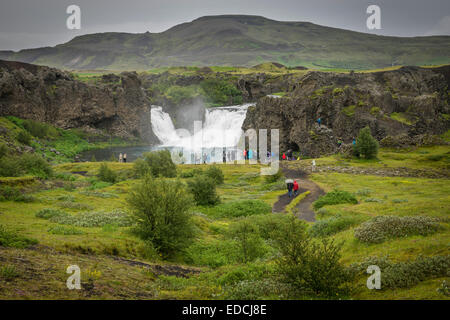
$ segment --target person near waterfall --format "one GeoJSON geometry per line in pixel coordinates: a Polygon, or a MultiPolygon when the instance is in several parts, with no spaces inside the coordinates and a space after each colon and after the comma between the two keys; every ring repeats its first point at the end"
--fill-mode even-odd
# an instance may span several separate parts
{"type": "Polygon", "coordinates": [[[123,161],[123,155],[121,152],[119,155],[119,163],[122,163],[123,161]]]}
{"type": "Polygon", "coordinates": [[[125,152],[123,155],[123,162],[126,163],[127,161],[127,155],[125,152]]]}

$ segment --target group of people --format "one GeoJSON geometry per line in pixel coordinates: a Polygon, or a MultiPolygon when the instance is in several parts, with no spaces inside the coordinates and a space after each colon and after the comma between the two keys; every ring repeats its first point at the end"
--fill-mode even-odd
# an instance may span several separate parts
{"type": "Polygon", "coordinates": [[[288,151],[282,154],[282,160],[289,160],[287,161],[296,160],[294,159],[300,160],[300,157],[295,158],[295,156],[293,156],[293,152],[290,148],[288,151]]]}
{"type": "Polygon", "coordinates": [[[299,188],[299,186],[297,180],[287,179],[286,182],[287,187],[288,191],[288,194],[289,198],[297,196],[299,188]]]}
{"type": "Polygon", "coordinates": [[[127,155],[125,152],[124,154],[120,153],[119,156],[119,163],[126,163],[127,161],[127,155]]]}
{"type": "Polygon", "coordinates": [[[252,149],[244,149],[243,151],[243,155],[245,160],[257,159],[257,155],[255,150],[254,152],[252,149]]]}

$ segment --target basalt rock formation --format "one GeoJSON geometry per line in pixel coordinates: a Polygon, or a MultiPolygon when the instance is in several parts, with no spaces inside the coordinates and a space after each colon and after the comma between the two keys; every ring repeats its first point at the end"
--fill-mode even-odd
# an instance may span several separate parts
{"type": "Polygon", "coordinates": [[[151,130],[150,111],[151,106],[141,86],[141,81],[136,73],[124,72],[119,75],[104,76],[101,83],[94,85],[90,85],[77,80],[69,73],[55,69],[17,62],[0,61],[0,116],[15,116],[50,123],[65,129],[76,128],[100,132],[129,139],[139,138],[148,142],[158,141],[151,130]]]}
{"type": "Polygon", "coordinates": [[[280,151],[290,149],[299,150],[301,155],[314,156],[335,153],[338,148],[337,140],[342,139],[344,143],[351,143],[362,127],[369,126],[373,136],[380,140],[388,136],[408,135],[413,140],[417,137],[423,139],[423,135],[441,134],[450,128],[450,112],[448,91],[450,80],[450,65],[438,68],[403,67],[393,71],[366,73],[336,73],[310,72],[293,84],[290,93],[282,98],[265,97],[260,99],[255,107],[250,107],[242,129],[280,129],[280,151]],[[316,121],[321,117],[321,125],[316,121]]]}

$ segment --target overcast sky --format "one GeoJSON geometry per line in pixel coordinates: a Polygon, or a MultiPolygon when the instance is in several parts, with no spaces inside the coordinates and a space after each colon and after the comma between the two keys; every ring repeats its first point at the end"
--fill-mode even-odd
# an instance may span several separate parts
{"type": "Polygon", "coordinates": [[[246,14],[259,15],[276,20],[285,21],[307,21],[322,25],[384,35],[403,36],[450,35],[450,0],[444,0],[291,0],[0,0],[0,50],[15,50],[45,46],[51,46],[68,41],[78,35],[90,33],[110,31],[140,33],[148,31],[153,32],[161,32],[177,24],[190,21],[205,15],[234,14],[246,14]],[[81,9],[81,30],[67,30],[66,25],[66,7],[71,4],[79,5],[81,9]],[[381,30],[368,30],[366,26],[367,8],[371,3],[381,7],[381,30]]]}

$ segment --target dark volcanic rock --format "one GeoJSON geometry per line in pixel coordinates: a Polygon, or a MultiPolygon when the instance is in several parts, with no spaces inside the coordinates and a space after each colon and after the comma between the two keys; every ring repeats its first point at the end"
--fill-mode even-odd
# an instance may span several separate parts
{"type": "Polygon", "coordinates": [[[404,67],[396,71],[369,73],[352,73],[348,74],[338,73],[309,72],[290,87],[294,89],[284,98],[273,98],[265,97],[259,100],[255,108],[250,107],[242,129],[280,129],[280,147],[282,151],[289,149],[299,150],[302,155],[315,156],[337,152],[337,142],[340,138],[346,143],[350,143],[362,127],[369,126],[373,136],[380,140],[389,135],[393,136],[404,134],[414,137],[425,134],[441,134],[450,128],[450,122],[447,117],[450,112],[448,91],[448,77],[450,66],[434,69],[411,67],[404,67]],[[321,127],[316,123],[319,116],[322,121],[321,127]]]}
{"type": "Polygon", "coordinates": [[[151,130],[150,111],[150,104],[141,86],[141,82],[136,73],[125,72],[117,76],[112,75],[104,76],[100,85],[90,85],[76,80],[68,73],[56,69],[14,62],[0,61],[0,116],[6,116],[10,115],[50,123],[62,128],[84,128],[88,130],[103,130],[110,134],[130,139],[138,137],[149,142],[158,141],[151,130]]]}

